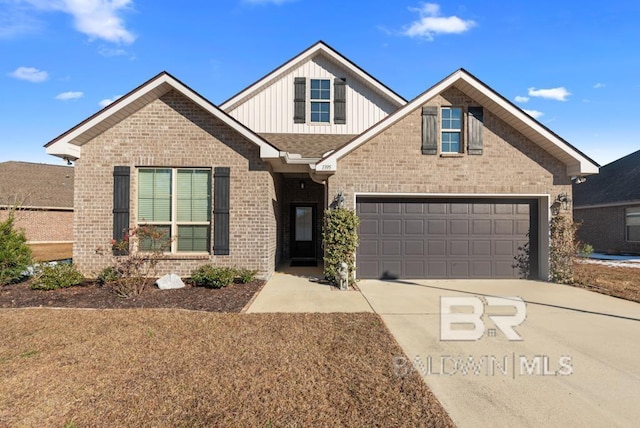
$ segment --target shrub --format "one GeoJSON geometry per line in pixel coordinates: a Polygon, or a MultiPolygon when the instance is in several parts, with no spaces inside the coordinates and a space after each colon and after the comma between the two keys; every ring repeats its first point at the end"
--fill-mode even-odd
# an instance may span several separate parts
{"type": "MultiPolygon", "coordinates": [[[[515,262],[512,266],[513,268],[517,268],[519,272],[521,278],[526,279],[530,278],[530,249],[529,240],[522,246],[518,246],[518,254],[514,258],[515,262]]],[[[529,233],[527,233],[527,237],[529,238],[529,233]]]]}
{"type": "Polygon", "coordinates": [[[339,268],[342,262],[346,262],[350,273],[349,278],[349,284],[355,283],[355,278],[352,274],[355,269],[355,253],[358,243],[357,229],[359,224],[359,220],[354,211],[343,208],[338,208],[325,211],[325,220],[323,230],[323,242],[325,250],[324,265],[325,263],[324,274],[327,280],[337,284],[339,268]]]}
{"type": "Polygon", "coordinates": [[[53,290],[78,285],[84,281],[84,277],[73,264],[63,263],[58,263],[56,264],[49,264],[43,265],[38,269],[39,271],[33,279],[31,284],[31,288],[37,290],[53,290]]]}
{"type": "Polygon", "coordinates": [[[116,281],[122,277],[122,273],[114,266],[108,266],[101,270],[96,279],[99,285],[102,286],[112,283],[116,281]]]}
{"type": "Polygon", "coordinates": [[[594,250],[593,246],[587,243],[586,243],[579,245],[579,256],[584,258],[588,258],[593,254],[594,250]]]}
{"type": "Polygon", "coordinates": [[[578,226],[568,215],[561,214],[552,218],[550,224],[550,269],[552,281],[560,283],[569,284],[573,283],[573,268],[574,258],[578,251],[578,244],[576,238],[576,233],[578,226]]]}
{"type": "Polygon", "coordinates": [[[32,254],[30,249],[26,243],[26,237],[23,230],[14,229],[14,219],[13,210],[9,210],[8,218],[0,223],[0,286],[15,282],[22,278],[27,267],[33,263],[32,254]]]}
{"type": "Polygon", "coordinates": [[[232,284],[236,276],[236,269],[225,267],[215,267],[209,264],[205,265],[202,265],[192,272],[191,277],[194,285],[208,288],[219,289],[232,284]]]}
{"type": "Polygon", "coordinates": [[[235,276],[238,282],[242,284],[245,284],[250,282],[254,280],[256,276],[257,272],[257,270],[252,270],[244,268],[238,268],[240,269],[236,269],[235,276]]]}

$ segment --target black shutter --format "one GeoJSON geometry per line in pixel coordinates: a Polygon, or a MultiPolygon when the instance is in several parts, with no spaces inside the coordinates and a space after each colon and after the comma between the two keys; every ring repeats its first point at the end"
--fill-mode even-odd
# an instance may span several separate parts
{"type": "MultiPolygon", "coordinates": [[[[113,173],[114,180],[113,197],[113,239],[120,242],[129,229],[130,205],[130,166],[115,166],[113,173]]],[[[114,255],[125,255],[129,251],[117,251],[113,249],[114,255]]]]}
{"type": "Polygon", "coordinates": [[[344,78],[334,78],[334,124],[346,124],[346,83],[344,78]]]}
{"type": "Polygon", "coordinates": [[[306,123],[306,108],[305,104],[306,100],[306,78],[295,77],[294,80],[294,123],[306,123]]]}
{"type": "Polygon", "coordinates": [[[483,107],[468,107],[468,155],[481,155],[483,152],[483,107]]]}
{"type": "Polygon", "coordinates": [[[437,155],[438,135],[438,126],[437,122],[438,114],[438,107],[427,106],[422,108],[422,155],[437,155]]]}
{"type": "Polygon", "coordinates": [[[214,222],[213,226],[214,230],[214,240],[213,249],[214,255],[229,255],[230,251],[230,236],[229,223],[230,201],[230,167],[215,167],[214,172],[214,222]]]}

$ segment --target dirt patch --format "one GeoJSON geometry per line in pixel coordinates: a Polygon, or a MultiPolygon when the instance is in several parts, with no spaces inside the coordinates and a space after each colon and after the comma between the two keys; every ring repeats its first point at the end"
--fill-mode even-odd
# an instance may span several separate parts
{"type": "Polygon", "coordinates": [[[150,308],[176,308],[215,312],[240,312],[243,308],[261,288],[265,282],[261,280],[255,280],[246,284],[233,284],[219,290],[188,286],[181,289],[161,290],[154,286],[147,286],[141,295],[130,298],[124,298],[117,296],[109,287],[101,287],[92,282],[79,286],[49,291],[32,290],[27,282],[0,287],[0,308],[41,307],[91,308],[99,309],[150,308]]]}
{"type": "Polygon", "coordinates": [[[41,262],[46,261],[63,260],[72,258],[72,253],[73,243],[49,243],[47,244],[29,244],[33,254],[34,260],[41,262]]]}
{"type": "Polygon", "coordinates": [[[393,372],[393,357],[404,354],[376,314],[222,314],[155,309],[102,311],[34,309],[2,309],[0,313],[3,335],[0,351],[0,426],[216,426],[454,426],[440,404],[416,373],[401,377],[393,372]]]}
{"type": "Polygon", "coordinates": [[[585,288],[596,292],[637,302],[640,302],[640,269],[631,267],[622,267],[600,264],[577,262],[574,267],[574,275],[576,282],[575,286],[585,288]]]}

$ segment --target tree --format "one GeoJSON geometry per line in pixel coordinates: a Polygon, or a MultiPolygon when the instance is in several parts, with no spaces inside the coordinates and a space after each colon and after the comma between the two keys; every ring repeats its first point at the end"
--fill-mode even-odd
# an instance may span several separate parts
{"type": "Polygon", "coordinates": [[[14,210],[11,209],[6,220],[0,222],[0,285],[5,285],[19,280],[29,265],[33,263],[31,250],[26,243],[27,239],[23,230],[16,229],[14,226],[14,210]]]}

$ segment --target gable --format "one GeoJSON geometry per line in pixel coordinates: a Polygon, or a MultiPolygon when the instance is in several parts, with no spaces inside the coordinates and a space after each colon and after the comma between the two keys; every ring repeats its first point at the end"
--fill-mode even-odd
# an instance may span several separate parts
{"type": "MultiPolygon", "coordinates": [[[[337,170],[338,160],[344,157],[373,138],[399,122],[451,88],[455,88],[463,94],[478,103],[478,106],[491,113],[531,142],[539,147],[564,164],[567,176],[594,174],[598,173],[598,165],[592,160],[564,140],[463,69],[460,69],[437,84],[385,119],[380,122],[334,152],[326,156],[314,166],[317,173],[331,174],[337,170]]],[[[419,127],[412,132],[420,133],[419,127]]]]}
{"type": "Polygon", "coordinates": [[[322,42],[318,42],[302,53],[292,59],[230,99],[221,104],[221,108],[257,133],[336,134],[359,134],[406,103],[404,99],[389,89],[363,70],[322,42]],[[329,120],[314,121],[311,112],[311,103],[313,96],[311,80],[322,80],[328,85],[326,104],[329,120]],[[344,85],[338,89],[339,83],[344,85]]]}

